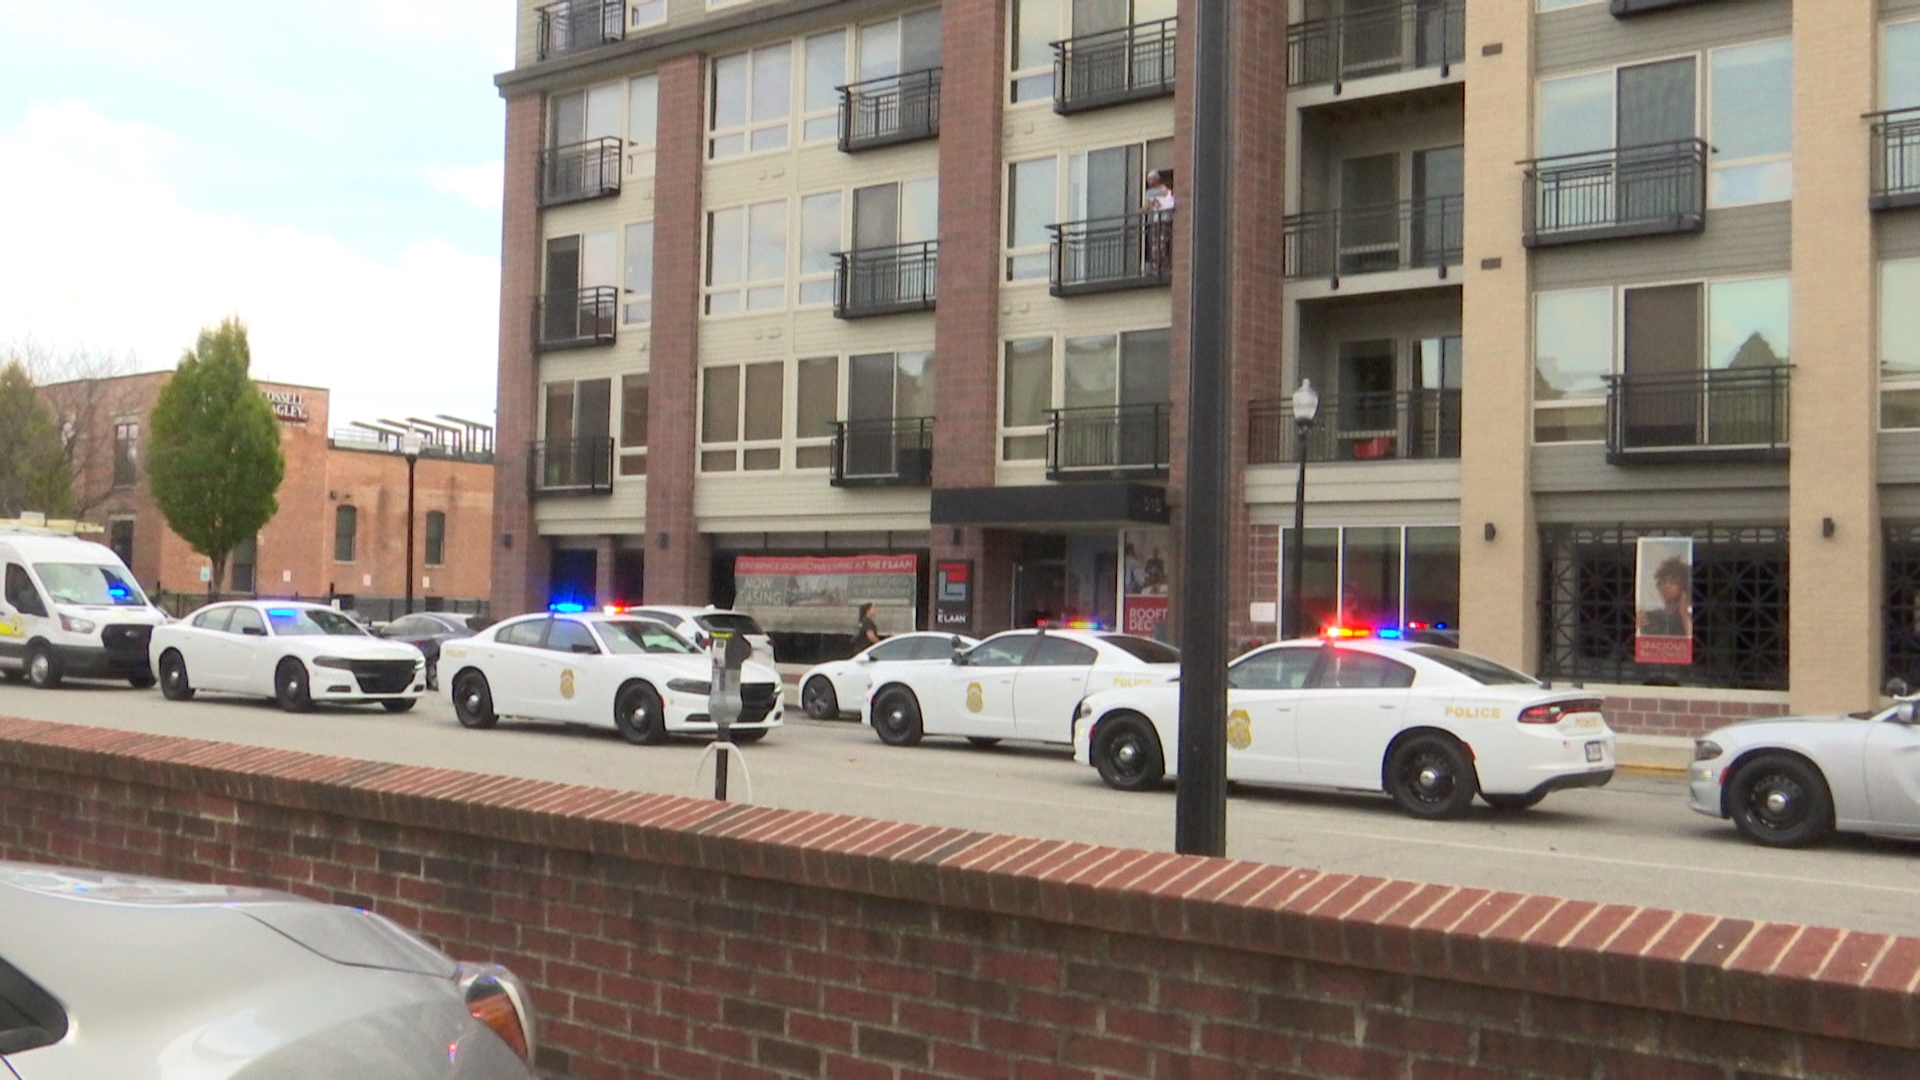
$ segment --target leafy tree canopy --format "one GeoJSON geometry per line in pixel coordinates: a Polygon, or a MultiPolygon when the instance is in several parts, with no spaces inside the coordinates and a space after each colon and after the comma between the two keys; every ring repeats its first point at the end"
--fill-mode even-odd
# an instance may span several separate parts
{"type": "Polygon", "coordinates": [[[16,358],[0,368],[0,518],[15,517],[26,511],[38,511],[57,516],[71,512],[71,477],[57,422],[40,398],[34,382],[25,367],[16,358]]]}
{"type": "Polygon", "coordinates": [[[212,563],[213,581],[223,581],[228,554],[259,532],[278,510],[276,494],[285,472],[278,420],[249,375],[250,352],[245,324],[231,317],[215,328],[201,331],[195,348],[184,354],[175,372],[163,388],[152,411],[148,474],[151,491],[170,527],[212,563]]]}

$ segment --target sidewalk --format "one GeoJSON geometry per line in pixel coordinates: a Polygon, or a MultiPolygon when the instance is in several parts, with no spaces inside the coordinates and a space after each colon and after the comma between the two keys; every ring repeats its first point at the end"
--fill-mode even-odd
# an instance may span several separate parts
{"type": "Polygon", "coordinates": [[[1616,769],[1624,773],[1684,778],[1693,755],[1694,740],[1685,736],[1616,735],[1616,769]]]}

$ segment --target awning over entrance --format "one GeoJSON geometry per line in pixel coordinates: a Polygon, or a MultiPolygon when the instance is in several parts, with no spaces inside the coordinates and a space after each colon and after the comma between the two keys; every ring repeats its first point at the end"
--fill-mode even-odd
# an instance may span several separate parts
{"type": "Polygon", "coordinates": [[[936,489],[932,491],[930,519],[933,525],[1010,528],[1032,528],[1073,526],[1122,526],[1130,524],[1167,524],[1169,517],[1165,489],[1156,485],[1121,481],[1003,487],[936,489]]]}

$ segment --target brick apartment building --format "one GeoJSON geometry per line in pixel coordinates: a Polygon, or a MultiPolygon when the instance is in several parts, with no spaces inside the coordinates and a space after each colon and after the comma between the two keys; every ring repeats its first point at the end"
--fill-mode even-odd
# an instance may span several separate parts
{"type": "MultiPolygon", "coordinates": [[[[209,592],[318,599],[337,597],[381,616],[405,593],[407,468],[395,435],[368,426],[329,431],[329,393],[323,388],[259,382],[279,418],[286,471],[277,495],[280,510],[251,544],[232,554],[222,583],[202,579],[210,564],[167,526],[149,490],[144,467],[150,412],[170,371],[52,384],[42,394],[70,431],[81,517],[106,529],[101,538],[114,548],[148,591],[197,597],[209,592]]],[[[491,573],[489,544],[494,476],[489,433],[483,427],[444,422],[415,464],[415,596],[418,607],[467,606],[486,598],[491,573]]]]}
{"type": "MultiPolygon", "coordinates": [[[[1456,626],[1465,647],[1547,676],[1618,686],[1644,728],[1685,729],[1687,714],[1864,707],[1887,676],[1920,669],[1920,315],[1920,81],[1920,0],[1767,0],[1228,0],[1235,42],[1231,366],[1235,397],[1231,625],[1237,637],[1278,633],[1293,559],[1306,562],[1302,624],[1456,626]],[[1691,584],[1686,629],[1662,651],[1635,612],[1658,606],[1648,552],[1683,563],[1691,584]],[[1287,399],[1304,378],[1321,391],[1318,415],[1300,438],[1287,399]],[[1307,457],[1306,534],[1292,536],[1295,467],[1307,457]]],[[[968,573],[952,623],[987,632],[1043,614],[1149,627],[1178,579],[1185,398],[1192,3],[1172,0],[739,0],[522,0],[516,66],[496,79],[507,104],[499,423],[503,483],[496,506],[495,602],[522,609],[561,595],[660,602],[732,601],[742,557],[912,554],[921,570],[914,620],[940,624],[938,565],[968,573]],[[1176,211],[1142,210],[1146,173],[1172,168],[1176,211]]]]}

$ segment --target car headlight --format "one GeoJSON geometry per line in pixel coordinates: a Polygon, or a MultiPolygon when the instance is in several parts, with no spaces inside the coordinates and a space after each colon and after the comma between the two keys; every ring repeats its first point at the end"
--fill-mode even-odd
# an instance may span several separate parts
{"type": "Polygon", "coordinates": [[[311,662],[314,666],[350,670],[352,666],[352,662],[348,658],[332,656],[322,656],[314,658],[311,662]]]}
{"type": "Polygon", "coordinates": [[[506,968],[496,965],[461,964],[460,986],[470,1014],[500,1037],[517,1056],[530,1065],[535,1057],[536,1043],[530,999],[524,984],[506,968]]]}
{"type": "Polygon", "coordinates": [[[669,690],[679,693],[699,695],[709,695],[711,691],[711,685],[710,681],[682,678],[669,680],[667,686],[669,690]]]}
{"type": "Polygon", "coordinates": [[[90,634],[95,630],[96,624],[92,621],[67,615],[63,613],[60,616],[61,627],[67,632],[83,634],[90,634]]]}
{"type": "Polygon", "coordinates": [[[1705,761],[1717,759],[1724,754],[1723,748],[1718,744],[1709,740],[1701,739],[1696,741],[1694,755],[1694,761],[1705,761]]]}

